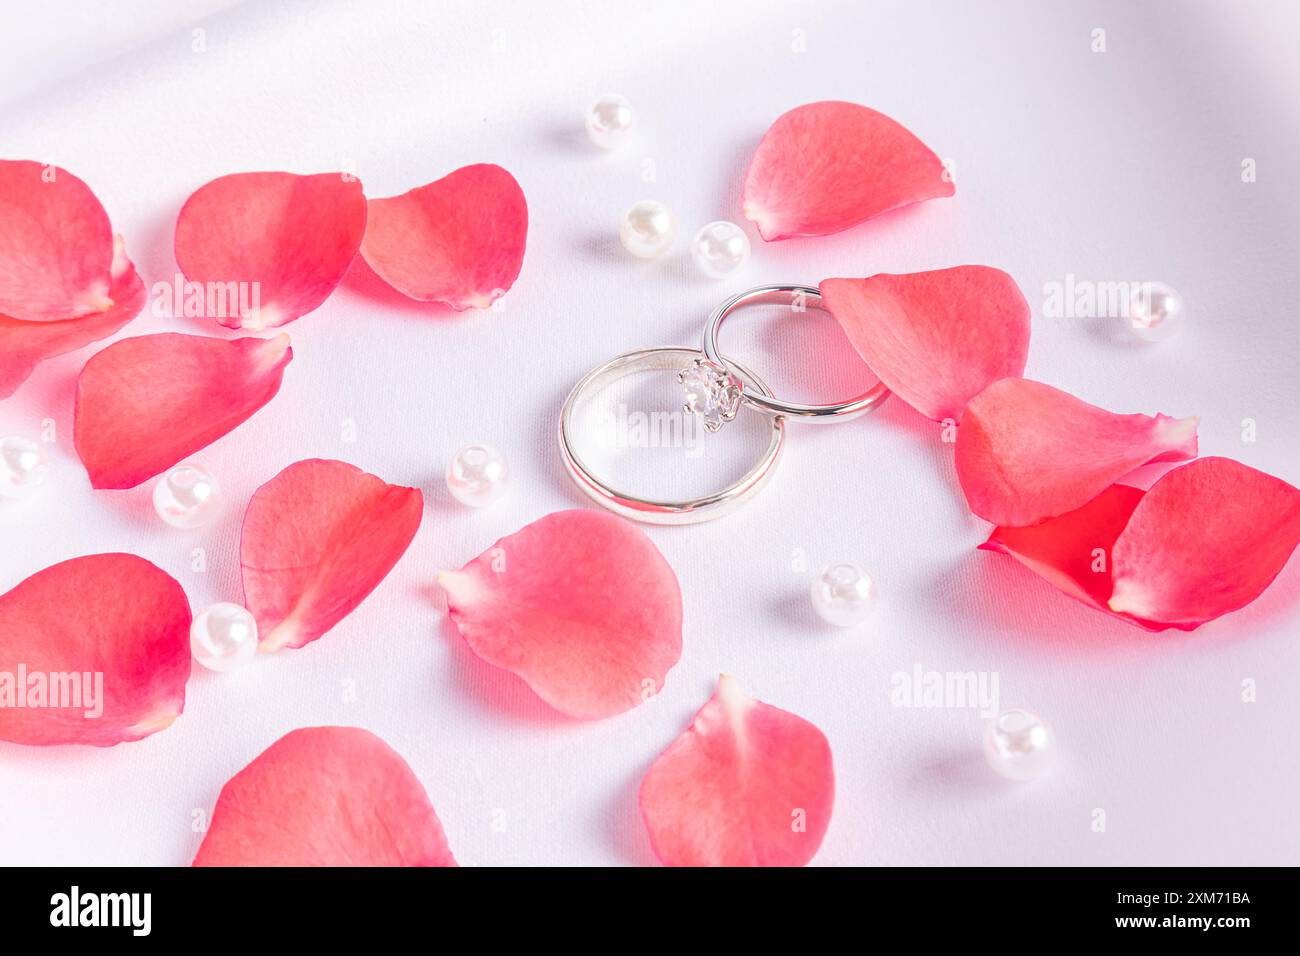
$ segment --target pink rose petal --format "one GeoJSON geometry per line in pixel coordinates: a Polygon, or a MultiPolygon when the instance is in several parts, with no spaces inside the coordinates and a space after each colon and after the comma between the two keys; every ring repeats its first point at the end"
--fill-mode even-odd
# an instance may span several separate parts
{"type": "Polygon", "coordinates": [[[959,419],[968,401],[995,380],[1024,373],[1030,336],[1030,309],[1013,278],[1001,270],[981,265],[967,265],[913,274],[880,274],[864,279],[832,278],[819,284],[826,307],[840,323],[853,346],[874,373],[899,397],[932,420],[959,419]]]}
{"type": "Polygon", "coordinates": [[[518,674],[552,707],[576,718],[599,718],[626,711],[661,689],[668,670],[680,659],[682,641],[682,596],[673,570],[647,536],[625,519],[588,508],[551,514],[502,539],[458,572],[439,572],[438,582],[446,591],[451,617],[473,651],[490,663],[518,674]]]}
{"type": "Polygon", "coordinates": [[[1272,476],[1227,458],[1209,457],[1171,471],[1154,484],[1137,507],[1115,546],[1113,558],[1114,591],[1108,604],[1112,610],[1186,629],[1190,629],[1248,604],[1263,592],[1286,564],[1300,540],[1300,489],[1272,476]]]}
{"type": "Polygon", "coordinates": [[[794,237],[827,235],[842,231],[890,209],[931,198],[952,196],[955,188],[940,159],[914,135],[890,117],[865,107],[847,102],[825,101],[800,106],[780,116],[762,138],[748,169],[743,190],[743,216],[755,223],[763,239],[770,241],[794,237]]]}
{"type": "Polygon", "coordinates": [[[744,696],[734,678],[723,675],[712,699],[696,714],[690,727],[655,760],[641,784],[639,802],[653,848],[660,861],[671,866],[803,866],[817,853],[829,823],[834,797],[834,777],[830,747],[822,732],[803,718],[744,696]]]}
{"type": "Polygon", "coordinates": [[[225,784],[216,802],[211,822],[192,865],[229,867],[330,866],[341,867],[456,866],[438,818],[421,783],[404,759],[376,735],[360,728],[327,726],[298,729],[280,738],[225,784]]]}
{"type": "Polygon", "coordinates": [[[284,368],[293,356],[285,333],[270,339],[247,338],[230,340],[172,333],[125,338],[94,354],[82,371],[78,383],[74,428],[75,445],[95,489],[118,489],[134,487],[199,451],[249,418],[278,392],[284,368]]]}
{"type": "Polygon", "coordinates": [[[1196,418],[1176,419],[1163,415],[1115,414],[1082,401],[1046,384],[1010,377],[994,383],[969,402],[961,421],[955,449],[957,474],[971,511],[994,524],[1013,527],[1029,525],[1077,509],[1123,476],[1147,463],[1185,460],[1197,454],[1196,418]]]}
{"type": "Polygon", "coordinates": [[[301,647],[323,635],[354,609],[380,583],[406,551],[422,520],[423,498],[417,489],[392,485],[345,462],[313,459],[290,465],[256,491],[246,509],[241,536],[240,555],[246,604],[257,620],[262,652],[301,647]]]}
{"type": "Polygon", "coordinates": [[[19,321],[60,321],[109,310],[114,303],[110,296],[114,255],[113,237],[107,214],[87,185],[65,170],[31,161],[0,160],[0,315],[19,321]]]}
{"type": "Polygon", "coordinates": [[[369,200],[369,219],[360,252],[375,273],[404,295],[420,301],[439,301],[457,310],[486,308],[512,286],[520,272],[526,244],[528,212],[524,194],[511,173],[493,164],[478,164],[460,168],[445,177],[396,197],[369,200]]]}
{"type": "Polygon", "coordinates": [[[191,665],[189,638],[191,611],[183,589],[174,579],[144,559],[128,554],[100,554],[67,560],[36,573],[0,597],[0,740],[33,745],[77,743],[104,746],[140,739],[168,727],[182,711],[191,665]],[[39,684],[44,687],[40,705],[35,696],[39,684]]]}
{"type": "Polygon", "coordinates": [[[245,311],[228,305],[223,314],[209,316],[227,327],[260,330],[283,325],[318,308],[341,281],[358,252],[366,224],[366,204],[360,182],[339,172],[304,176],[281,172],[230,174],[207,183],[190,196],[179,214],[175,236],[175,256],[187,280],[205,284],[245,283],[242,300],[251,306],[256,290],[257,307],[245,311]]]}
{"type": "Polygon", "coordinates": [[[0,314],[0,400],[9,396],[27,379],[38,364],[46,359],[71,352],[114,334],[139,314],[147,299],[146,287],[131,263],[120,254],[109,294],[114,304],[106,311],[55,322],[19,321],[0,314]]]}

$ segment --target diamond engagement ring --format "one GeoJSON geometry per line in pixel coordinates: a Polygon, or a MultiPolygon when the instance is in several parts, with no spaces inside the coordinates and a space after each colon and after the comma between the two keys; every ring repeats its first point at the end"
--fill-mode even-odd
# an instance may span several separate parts
{"type": "Polygon", "coordinates": [[[789,305],[793,310],[804,311],[809,308],[824,310],[819,290],[809,286],[779,284],[757,287],[735,295],[716,308],[710,317],[703,336],[703,357],[681,373],[680,379],[687,394],[684,408],[703,416],[706,429],[716,431],[735,417],[737,407],[742,402],[768,414],[811,423],[846,422],[876,409],[890,394],[888,387],[879,382],[863,394],[850,400],[824,405],[814,405],[783,401],[766,392],[746,391],[741,381],[730,373],[735,363],[722,358],[718,345],[719,331],[723,322],[736,310],[747,305],[776,303],[789,305]]]}

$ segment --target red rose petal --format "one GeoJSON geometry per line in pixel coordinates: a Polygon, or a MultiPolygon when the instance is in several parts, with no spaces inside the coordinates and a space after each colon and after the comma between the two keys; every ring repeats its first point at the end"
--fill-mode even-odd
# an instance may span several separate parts
{"type": "Polygon", "coordinates": [[[1024,526],[1077,509],[1120,478],[1146,463],[1184,460],[1197,455],[1196,418],[1176,419],[1164,415],[1116,414],[1084,402],[1051,386],[1025,379],[1008,378],[994,383],[970,401],[962,418],[955,449],[957,474],[971,511],[998,526],[1024,526]]]}
{"type": "Polygon", "coordinates": [[[780,116],[763,137],[751,161],[743,187],[743,216],[755,223],[763,239],[770,241],[801,236],[829,235],[846,229],[888,210],[925,199],[952,196],[955,188],[940,159],[913,134],[886,115],[853,103],[829,101],[802,105],[780,116]]]}
{"type": "Polygon", "coordinates": [[[421,783],[404,759],[376,735],[355,727],[326,727],[300,728],[281,737],[224,785],[216,802],[209,827],[192,865],[196,866],[456,866],[438,818],[421,783]]]}
{"type": "Polygon", "coordinates": [[[1030,308],[1012,277],[999,269],[978,265],[969,265],[912,274],[881,274],[863,279],[832,278],[819,284],[826,307],[840,323],[853,346],[876,375],[900,398],[932,420],[959,419],[968,401],[996,379],[1023,374],[1027,358],[1030,333],[1030,308]]]}
{"type": "Polygon", "coordinates": [[[1077,510],[1026,528],[997,528],[981,548],[1009,554],[1073,598],[1149,630],[1192,629],[1247,604],[1262,593],[1282,569],[1300,540],[1300,489],[1229,459],[1206,457],[1166,473],[1147,492],[1116,484],[1077,510]]]}
{"type": "Polygon", "coordinates": [[[586,508],[551,514],[502,539],[458,572],[439,572],[438,582],[446,590],[450,615],[472,650],[486,661],[520,675],[551,707],[576,718],[603,718],[630,709],[661,688],[668,670],[680,659],[682,630],[681,592],[671,567],[644,533],[620,517],[586,508]]]}
{"type": "Polygon", "coordinates": [[[640,787],[639,802],[654,850],[661,861],[669,866],[803,866],[817,853],[829,823],[834,796],[834,777],[830,747],[820,730],[801,717],[744,696],[734,678],[723,675],[712,699],[696,714],[690,727],[654,761],[640,787]]]}
{"type": "Polygon", "coordinates": [[[369,200],[369,218],[361,250],[363,258],[375,273],[406,296],[421,301],[440,301],[455,309],[486,308],[512,286],[520,272],[526,244],[528,212],[524,194],[511,173],[493,164],[478,164],[460,168],[443,178],[395,197],[369,200]]]}
{"type": "MultiPolygon", "coordinates": [[[[1116,542],[1145,493],[1140,489],[1122,485],[1113,485],[1076,510],[1029,527],[997,527],[980,549],[1008,554],[1070,596],[1095,608],[1106,610],[1112,589],[1113,550],[1116,542]]],[[[1143,626],[1156,627],[1146,622],[1136,621],[1143,626]]]]}
{"type": "Polygon", "coordinates": [[[0,160],[0,314],[19,321],[59,321],[108,310],[114,305],[110,295],[114,254],[113,237],[107,214],[87,185],[67,171],[31,161],[0,160]]]}
{"type": "Polygon", "coordinates": [[[0,314],[0,399],[10,396],[29,376],[38,364],[46,359],[77,350],[90,343],[112,335],[137,316],[143,308],[147,298],[145,286],[131,263],[122,255],[115,266],[115,274],[109,294],[114,305],[107,311],[55,322],[18,321],[0,314]]]}
{"type": "Polygon", "coordinates": [[[346,462],[314,459],[291,464],[254,493],[244,516],[240,550],[246,604],[257,620],[262,651],[301,647],[323,635],[362,602],[402,557],[420,525],[424,500],[418,489],[390,485],[346,462]]]}
{"type": "Polygon", "coordinates": [[[76,743],[104,746],[140,739],[168,727],[182,711],[192,662],[189,644],[191,609],[179,583],[143,558],[128,554],[101,554],[67,560],[34,574],[0,598],[0,740],[33,745],[76,743]],[[46,686],[43,706],[34,702],[37,682],[46,686]]]}
{"type": "MultiPolygon", "coordinates": [[[[210,316],[226,327],[259,330],[280,326],[318,308],[341,281],[359,250],[366,224],[366,203],[360,182],[339,172],[305,176],[280,172],[230,174],[207,183],[190,196],[180,212],[175,232],[175,256],[187,280],[200,283],[246,283],[243,299],[251,305],[255,289],[258,306],[241,315],[231,314],[210,316]]],[[[227,313],[242,312],[241,308],[226,308],[227,313]]]]}
{"type": "Polygon", "coordinates": [[[1300,540],[1300,489],[1272,476],[1226,458],[1208,457],[1171,471],[1155,483],[1138,505],[1113,550],[1114,590],[1108,605],[1115,611],[1188,629],[1246,605],[1260,595],[1284,567],[1300,540]]]}
{"type": "Polygon", "coordinates": [[[247,338],[228,340],[172,333],[125,338],[93,355],[82,371],[78,383],[74,428],[75,446],[95,489],[132,488],[190,456],[238,426],[269,401],[279,389],[284,368],[293,356],[285,333],[270,339],[247,338]]]}

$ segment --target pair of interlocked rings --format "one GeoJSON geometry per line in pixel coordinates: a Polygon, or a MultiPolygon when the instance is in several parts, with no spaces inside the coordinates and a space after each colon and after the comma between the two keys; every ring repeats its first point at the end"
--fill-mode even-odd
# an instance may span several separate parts
{"type": "Polygon", "coordinates": [[[741,292],[717,307],[710,316],[700,350],[681,347],[647,348],[625,353],[593,369],[576,384],[564,402],[559,418],[559,441],[566,467],[576,483],[592,499],[609,510],[635,520],[660,524],[686,524],[709,520],[727,514],[754,496],[774,473],[784,446],[786,420],[811,423],[846,422],[874,410],[891,393],[881,382],[852,400],[824,405],[803,404],[778,400],[763,380],[741,363],[722,357],[718,345],[719,329],[730,314],[745,305],[772,303],[824,309],[818,289],[799,285],[768,285],[741,292]],[[636,372],[674,370],[687,391],[686,410],[703,416],[705,428],[714,432],[733,419],[742,405],[771,417],[772,436],[760,460],[739,480],[718,491],[698,497],[676,501],[645,498],[620,492],[594,473],[576,453],[572,432],[576,407],[615,380],[636,372]]]}

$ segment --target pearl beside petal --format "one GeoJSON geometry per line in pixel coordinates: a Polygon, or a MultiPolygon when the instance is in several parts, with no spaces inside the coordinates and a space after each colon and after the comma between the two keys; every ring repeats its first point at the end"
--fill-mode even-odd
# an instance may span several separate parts
{"type": "Polygon", "coordinates": [[[846,562],[828,564],[812,582],[810,595],[813,606],[820,617],[829,624],[839,627],[850,627],[862,623],[869,618],[875,606],[876,592],[874,581],[864,570],[855,564],[846,562]]]}
{"type": "Polygon", "coordinates": [[[707,276],[717,279],[732,275],[747,263],[750,253],[750,241],[740,226],[728,221],[714,221],[702,227],[693,239],[691,246],[691,256],[698,268],[707,276]]]}
{"type": "Polygon", "coordinates": [[[676,223],[671,211],[663,203],[653,200],[643,200],[634,204],[625,215],[619,227],[619,234],[622,244],[630,253],[641,258],[654,258],[660,256],[670,248],[676,235],[676,223]]]}
{"type": "Polygon", "coordinates": [[[1024,781],[1036,778],[1045,773],[1054,759],[1053,737],[1047,725],[1037,716],[1022,710],[1009,710],[1001,713],[990,723],[984,742],[984,750],[987,761],[994,771],[1008,780],[1024,781]]]}
{"type": "Polygon", "coordinates": [[[606,94],[598,99],[588,110],[586,118],[586,127],[589,139],[597,146],[606,149],[612,149],[626,141],[634,121],[634,117],[631,105],[625,97],[615,94],[606,94]]]}
{"type": "Polygon", "coordinates": [[[42,445],[19,435],[0,436],[0,497],[15,499],[25,499],[44,483],[48,470],[42,445]]]}
{"type": "Polygon", "coordinates": [[[471,445],[460,449],[448,464],[445,477],[448,490],[461,503],[471,507],[482,507],[497,501],[505,493],[508,477],[508,467],[504,457],[497,451],[488,445],[471,445]]]}
{"type": "Polygon", "coordinates": [[[1145,341],[1158,342],[1170,339],[1181,331],[1185,315],[1185,305],[1179,293],[1171,287],[1162,283],[1142,283],[1134,291],[1130,299],[1127,321],[1134,335],[1145,341]]]}
{"type": "Polygon", "coordinates": [[[212,520],[219,510],[219,486],[215,479],[201,467],[191,464],[182,464],[171,469],[160,478],[153,490],[153,501],[156,512],[163,521],[174,527],[189,530],[203,526],[212,520]]]}
{"type": "Polygon", "coordinates": [[[208,669],[220,672],[231,671],[246,664],[256,654],[258,643],[258,631],[255,618],[248,610],[238,604],[223,602],[209,607],[193,619],[190,635],[192,655],[197,662],[208,669]]]}

